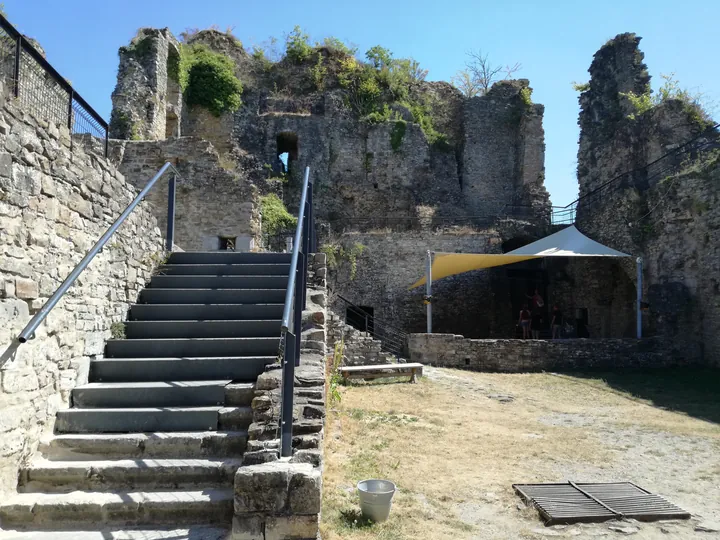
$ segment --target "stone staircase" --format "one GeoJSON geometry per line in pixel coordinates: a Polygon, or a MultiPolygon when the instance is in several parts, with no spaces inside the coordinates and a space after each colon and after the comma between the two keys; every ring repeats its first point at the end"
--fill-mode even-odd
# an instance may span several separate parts
{"type": "MultiPolygon", "coordinates": [[[[273,253],[187,252],[172,254],[141,294],[138,303],[130,308],[124,339],[107,340],[105,357],[91,363],[88,383],[72,390],[70,409],[58,411],[54,435],[41,443],[39,456],[19,474],[18,494],[0,504],[0,527],[29,531],[14,534],[13,538],[57,538],[62,528],[83,531],[111,531],[87,538],[221,538],[231,522],[233,510],[233,476],[241,465],[252,415],[251,407],[257,376],[276,360],[290,255],[273,253]],[[196,527],[202,524],[213,524],[194,535],[176,533],[179,526],[196,527]]],[[[96,534],[77,532],[75,538],[96,534]]]]}

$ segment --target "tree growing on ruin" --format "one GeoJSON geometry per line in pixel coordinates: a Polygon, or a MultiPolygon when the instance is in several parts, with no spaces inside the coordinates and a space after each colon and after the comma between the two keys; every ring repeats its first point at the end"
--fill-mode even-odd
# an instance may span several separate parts
{"type": "Polygon", "coordinates": [[[489,58],[489,54],[485,54],[480,50],[475,51],[470,51],[466,54],[469,58],[466,64],[466,69],[460,70],[452,77],[451,82],[467,97],[472,97],[486,94],[492,85],[499,80],[510,80],[521,68],[521,64],[516,62],[515,64],[503,66],[494,64],[489,58]]]}

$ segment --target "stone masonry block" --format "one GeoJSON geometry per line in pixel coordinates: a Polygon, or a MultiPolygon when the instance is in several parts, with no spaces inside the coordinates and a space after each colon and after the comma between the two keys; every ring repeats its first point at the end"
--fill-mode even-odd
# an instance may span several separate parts
{"type": "Polygon", "coordinates": [[[16,278],[15,283],[15,294],[18,298],[25,299],[36,299],[39,295],[39,288],[38,283],[32,280],[24,278],[16,278]]]}
{"type": "Polygon", "coordinates": [[[233,519],[231,540],[265,540],[264,527],[265,529],[265,521],[263,515],[247,514],[245,515],[236,515],[233,519]]]}
{"type": "Polygon", "coordinates": [[[294,539],[301,540],[314,539],[317,537],[319,529],[319,514],[305,515],[273,516],[268,517],[265,526],[265,535],[264,540],[287,540],[294,539]]]}
{"type": "Polygon", "coordinates": [[[289,476],[289,470],[287,464],[283,462],[272,462],[239,468],[236,473],[234,482],[235,500],[234,505],[236,514],[260,512],[269,513],[281,513],[285,508],[287,503],[289,476]]]}
{"type": "Polygon", "coordinates": [[[291,514],[317,514],[320,512],[321,500],[321,488],[322,482],[320,470],[315,468],[309,463],[291,463],[291,476],[289,484],[289,507],[291,514]]]}

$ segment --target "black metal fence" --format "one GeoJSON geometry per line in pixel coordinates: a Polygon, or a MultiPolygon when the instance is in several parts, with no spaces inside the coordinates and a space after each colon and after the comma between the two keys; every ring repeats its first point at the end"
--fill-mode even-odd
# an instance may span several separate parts
{"type": "Polygon", "coordinates": [[[71,134],[89,134],[103,141],[105,156],[108,150],[108,124],[73,88],[71,84],[56,71],[26,37],[19,33],[7,19],[0,14],[0,77],[9,85],[12,94],[22,109],[46,121],[67,126],[71,134]]]}

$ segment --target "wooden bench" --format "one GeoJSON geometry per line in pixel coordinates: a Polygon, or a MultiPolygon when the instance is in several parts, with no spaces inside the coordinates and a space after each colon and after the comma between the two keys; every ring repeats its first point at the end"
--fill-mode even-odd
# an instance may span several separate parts
{"type": "Polygon", "coordinates": [[[368,379],[385,378],[399,376],[410,376],[410,382],[417,382],[417,378],[422,376],[423,365],[419,363],[400,363],[396,364],[369,365],[357,366],[347,366],[338,368],[339,372],[345,380],[354,379],[368,379]]]}

